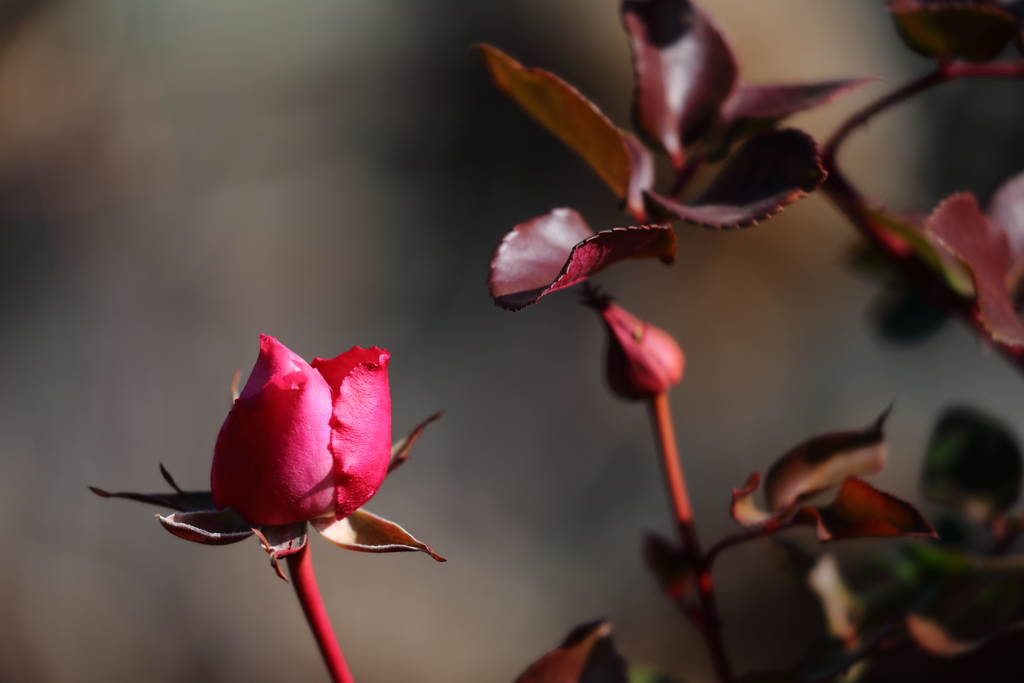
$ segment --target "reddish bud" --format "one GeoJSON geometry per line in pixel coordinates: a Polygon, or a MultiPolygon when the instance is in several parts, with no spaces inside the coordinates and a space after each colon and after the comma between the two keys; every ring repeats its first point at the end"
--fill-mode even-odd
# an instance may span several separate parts
{"type": "Polygon", "coordinates": [[[330,360],[314,359],[311,366],[272,337],[261,335],[260,353],[250,377],[222,427],[216,443],[211,478],[213,500],[219,510],[231,506],[251,525],[280,525],[332,516],[343,518],[360,507],[377,492],[387,471],[391,447],[391,405],[387,371],[390,354],[379,348],[364,349],[357,347],[330,360]]]}
{"type": "Polygon", "coordinates": [[[685,362],[682,350],[673,338],[663,330],[637,318],[625,310],[611,303],[609,297],[603,297],[592,292],[588,296],[586,303],[598,312],[610,333],[607,348],[607,377],[612,390],[620,396],[629,399],[644,399],[663,393],[681,380],[685,362]]]}

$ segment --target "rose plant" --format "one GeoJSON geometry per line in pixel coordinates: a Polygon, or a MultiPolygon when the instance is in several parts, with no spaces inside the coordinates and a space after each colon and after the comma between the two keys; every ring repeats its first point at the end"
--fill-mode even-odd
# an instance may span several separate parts
{"type": "Polygon", "coordinates": [[[162,494],[112,493],[90,486],[96,495],[131,499],[172,509],[175,513],[157,518],[164,527],[179,538],[211,545],[226,545],[257,535],[277,574],[287,582],[278,560],[286,559],[297,594],[333,680],[340,683],[353,681],[320,599],[308,546],[307,522],[330,542],[345,549],[375,553],[421,551],[441,562],[445,559],[397,525],[361,508],[378,490],[387,475],[407,459],[412,446],[426,426],[441,414],[429,417],[400,442],[391,443],[391,406],[388,373],[389,353],[384,349],[356,347],[332,359],[315,359],[310,365],[274,338],[261,334],[259,355],[243,390],[235,398],[215,444],[210,491],[183,491],[161,464],[161,473],[175,492],[162,494]]]}

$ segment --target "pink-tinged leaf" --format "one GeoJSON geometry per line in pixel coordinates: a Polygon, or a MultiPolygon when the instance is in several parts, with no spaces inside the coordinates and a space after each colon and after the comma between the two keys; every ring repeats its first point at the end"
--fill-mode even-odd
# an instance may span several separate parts
{"type": "Polygon", "coordinates": [[[935,530],[914,506],[890,494],[880,491],[860,479],[849,478],[842,485],[835,499],[830,505],[821,507],[803,507],[797,512],[796,523],[815,525],[818,539],[823,542],[851,538],[900,536],[938,538],[935,530]]]}
{"type": "Polygon", "coordinates": [[[817,145],[810,136],[794,128],[760,134],[746,141],[730,159],[708,189],[690,204],[684,205],[651,192],[646,193],[653,209],[706,227],[717,228],[734,228],[752,225],[777,213],[787,205],[807,195],[825,180],[826,173],[822,167],[817,145]]]}
{"type": "Polygon", "coordinates": [[[310,520],[313,527],[332,543],[340,547],[361,552],[382,553],[420,551],[428,554],[437,561],[442,562],[447,561],[435,552],[426,544],[416,539],[397,524],[361,509],[342,519],[337,519],[332,517],[310,520]]]}
{"type": "Polygon", "coordinates": [[[270,556],[270,563],[278,577],[288,583],[288,580],[280,566],[279,560],[295,553],[302,549],[308,541],[307,526],[306,522],[299,522],[289,524],[264,526],[259,529],[252,529],[260,540],[263,548],[270,556]]]}
{"type": "Polygon", "coordinates": [[[682,168],[685,158],[684,147],[701,137],[718,118],[720,107],[733,91],[738,79],[738,68],[734,55],[718,29],[706,14],[687,0],[624,0],[622,7],[622,16],[632,49],[636,84],[634,104],[635,123],[645,136],[665,150],[677,170],[682,168]]]}
{"type": "Polygon", "coordinates": [[[909,48],[923,56],[944,59],[961,59],[974,62],[990,61],[999,55],[1018,30],[1014,17],[1008,12],[995,6],[969,3],[961,1],[943,2],[923,2],[919,0],[890,0],[888,7],[893,17],[898,33],[909,48]]]}
{"type": "Polygon", "coordinates": [[[693,582],[694,572],[684,550],[656,534],[647,534],[644,539],[643,546],[643,556],[648,569],[654,574],[665,593],[673,600],[680,600],[684,598],[693,582]]]}
{"type": "Polygon", "coordinates": [[[520,310],[547,294],[580,282],[621,260],[657,257],[665,263],[673,263],[676,251],[675,235],[670,225],[640,226],[613,229],[594,234],[578,213],[570,209],[556,209],[548,213],[517,226],[503,238],[491,262],[489,284],[490,292],[497,305],[508,310],[520,310]]]}
{"type": "Polygon", "coordinates": [[[741,525],[749,528],[759,526],[769,521],[774,516],[759,508],[754,500],[754,495],[761,484],[761,475],[755,472],[751,474],[743,488],[739,489],[732,489],[732,501],[730,511],[732,518],[741,525]]]}
{"type": "Polygon", "coordinates": [[[128,492],[111,492],[92,486],[87,487],[95,494],[104,498],[122,498],[167,508],[180,512],[216,510],[210,491],[184,491],[179,487],[161,463],[160,470],[162,475],[175,492],[147,494],[128,492]]]}
{"type": "Polygon", "coordinates": [[[646,220],[644,193],[652,188],[655,180],[655,171],[653,155],[633,134],[624,131],[623,135],[630,156],[631,172],[626,204],[633,215],[637,220],[642,222],[646,220]]]}
{"type": "Polygon", "coordinates": [[[600,110],[573,87],[552,73],[539,69],[528,69],[498,49],[487,45],[477,45],[477,49],[483,57],[494,82],[501,91],[514,101],[535,120],[570,147],[586,161],[621,199],[627,199],[630,194],[632,171],[632,159],[623,134],[600,110]]]}
{"type": "Polygon", "coordinates": [[[850,93],[868,83],[882,80],[876,77],[865,77],[813,83],[795,84],[744,85],[724,104],[723,117],[729,123],[742,119],[778,121],[800,112],[828,104],[850,93]]]}
{"type": "Polygon", "coordinates": [[[863,430],[831,433],[812,438],[791,449],[773,464],[765,479],[765,489],[768,508],[774,513],[787,509],[807,497],[841,484],[849,477],[878,473],[883,468],[888,450],[884,441],[883,426],[891,411],[891,407],[879,416],[874,422],[863,430]]]}
{"type": "Polygon", "coordinates": [[[406,436],[393,444],[388,469],[388,475],[402,464],[409,458],[412,447],[427,426],[438,419],[443,416],[445,411],[441,410],[426,419],[419,424],[406,436]]]}
{"type": "Polygon", "coordinates": [[[516,679],[514,683],[629,683],[626,663],[615,650],[611,640],[611,622],[602,620],[581,625],[572,630],[559,647],[549,652],[532,664],[516,679]]]}
{"type": "Polygon", "coordinates": [[[1009,241],[1002,229],[980,211],[976,199],[967,192],[950,196],[940,204],[926,222],[924,229],[939,246],[958,259],[969,271],[976,291],[975,312],[977,318],[995,341],[1013,348],[1024,348],[1024,326],[1017,315],[1007,283],[1007,276],[1011,266],[1009,241]]]}
{"type": "Polygon", "coordinates": [[[169,532],[182,539],[209,545],[225,545],[241,541],[253,535],[255,530],[230,507],[220,511],[212,510],[193,512],[176,513],[165,517],[157,515],[160,522],[169,532]]]}
{"type": "Polygon", "coordinates": [[[990,201],[987,213],[990,219],[1002,228],[1008,239],[1011,259],[1012,264],[1018,263],[1024,255],[1024,172],[1006,181],[996,192],[990,201]]]}

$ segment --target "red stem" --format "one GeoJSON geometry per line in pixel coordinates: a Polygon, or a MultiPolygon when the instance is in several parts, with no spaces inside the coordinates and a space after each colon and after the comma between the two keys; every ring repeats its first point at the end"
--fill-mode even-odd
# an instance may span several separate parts
{"type": "Polygon", "coordinates": [[[869,240],[893,258],[901,272],[917,285],[933,303],[960,317],[977,332],[979,336],[1002,354],[1019,370],[1024,371],[1024,353],[994,340],[984,327],[975,312],[973,301],[957,294],[926,264],[909,251],[895,246],[888,235],[875,225],[868,212],[868,203],[847,179],[838,166],[836,156],[839,148],[849,134],[881,112],[919,93],[948,81],[964,78],[1024,78],[1024,61],[981,64],[942,61],[934,71],[904,85],[854,114],[837,130],[823,148],[822,163],[828,175],[822,188],[837,206],[869,240]]]}
{"type": "Polygon", "coordinates": [[[679,456],[667,393],[662,393],[651,398],[651,410],[664,473],[675,518],[689,564],[695,568],[701,618],[697,623],[705,639],[718,679],[724,683],[731,683],[733,678],[721,634],[721,621],[719,616],[710,566],[702,555],[693,519],[692,509],[679,456]]]}
{"type": "Polygon", "coordinates": [[[308,542],[296,553],[286,557],[292,582],[302,608],[316,640],[322,656],[334,683],[355,683],[353,679],[332,628],[317,585],[308,542]]]}

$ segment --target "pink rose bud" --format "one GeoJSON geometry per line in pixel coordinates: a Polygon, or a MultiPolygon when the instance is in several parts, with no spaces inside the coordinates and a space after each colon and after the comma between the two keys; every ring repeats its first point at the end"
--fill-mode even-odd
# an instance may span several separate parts
{"type": "Polygon", "coordinates": [[[629,399],[644,399],[663,393],[681,380],[685,362],[682,350],[673,338],[663,330],[638,319],[627,311],[611,303],[609,298],[590,292],[586,303],[598,312],[610,333],[607,348],[607,377],[612,390],[620,396],[629,399]]]}
{"type": "Polygon", "coordinates": [[[385,349],[355,347],[331,360],[314,359],[311,366],[271,336],[261,335],[259,356],[247,382],[220,431],[215,448],[211,476],[212,497],[218,509],[230,506],[252,525],[279,525],[331,516],[343,519],[375,495],[386,474],[391,450],[391,406],[387,369],[390,356],[385,349]]]}

